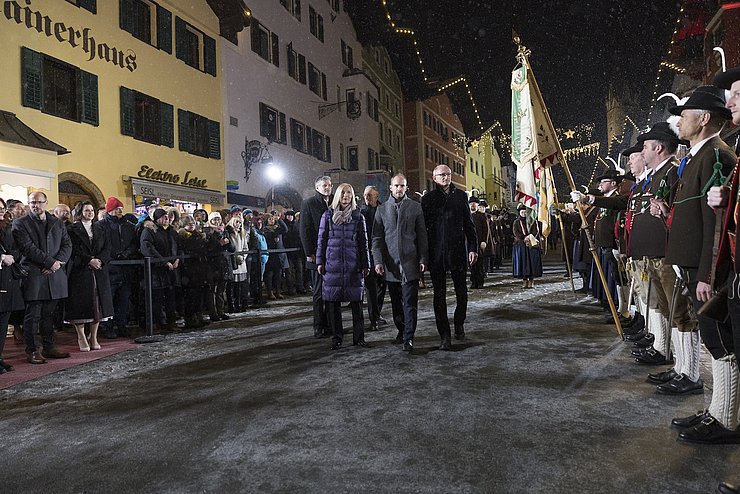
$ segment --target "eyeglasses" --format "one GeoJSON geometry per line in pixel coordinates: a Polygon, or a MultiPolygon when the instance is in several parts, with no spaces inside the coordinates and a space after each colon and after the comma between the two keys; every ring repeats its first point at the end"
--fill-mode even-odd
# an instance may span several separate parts
{"type": "Polygon", "coordinates": [[[29,201],[29,205],[41,205],[47,203],[47,201],[45,200],[43,201],[29,201]]]}
{"type": "Polygon", "coordinates": [[[435,176],[446,177],[451,177],[451,173],[437,173],[433,175],[435,176]]]}

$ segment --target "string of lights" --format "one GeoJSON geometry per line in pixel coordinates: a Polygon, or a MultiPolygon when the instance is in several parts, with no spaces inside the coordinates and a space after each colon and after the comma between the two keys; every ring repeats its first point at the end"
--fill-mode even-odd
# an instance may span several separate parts
{"type": "MultiPolygon", "coordinates": [[[[664,60],[659,65],[655,82],[652,93],[651,106],[648,114],[647,121],[650,122],[654,110],[657,103],[658,90],[661,78],[664,70],[670,69],[683,74],[686,70],[664,60]]],[[[677,36],[685,8],[682,2],[675,24],[667,54],[669,56],[672,54],[674,46],[677,41],[677,36]]]]}

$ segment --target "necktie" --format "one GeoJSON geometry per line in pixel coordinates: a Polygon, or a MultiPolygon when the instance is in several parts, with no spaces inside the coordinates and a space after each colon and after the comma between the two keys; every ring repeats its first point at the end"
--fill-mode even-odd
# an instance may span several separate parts
{"type": "Polygon", "coordinates": [[[684,157],[680,162],[679,167],[677,173],[680,179],[681,176],[682,177],[683,172],[686,165],[690,160],[692,157],[691,153],[690,153],[684,157]]]}
{"type": "Polygon", "coordinates": [[[650,174],[645,180],[641,188],[642,192],[646,192],[645,191],[650,183],[650,182],[652,178],[652,174],[650,174]]]}

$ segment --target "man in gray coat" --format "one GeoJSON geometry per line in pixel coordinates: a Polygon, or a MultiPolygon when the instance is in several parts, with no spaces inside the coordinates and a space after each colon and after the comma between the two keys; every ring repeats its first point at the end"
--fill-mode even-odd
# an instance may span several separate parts
{"type": "Polygon", "coordinates": [[[65,358],[71,355],[67,352],[63,352],[54,347],[52,317],[57,301],[66,298],[68,293],[68,284],[66,272],[63,268],[70,258],[72,249],[70,238],[62,221],[46,211],[47,197],[42,191],[29,194],[29,204],[32,214],[16,219],[12,225],[12,233],[21,255],[21,265],[30,273],[21,282],[26,308],[23,327],[25,332],[27,358],[30,363],[37,364],[46,363],[45,358],[65,358]],[[40,333],[43,351],[39,351],[36,340],[36,332],[40,333]]]}
{"type": "Polygon", "coordinates": [[[418,281],[425,268],[428,255],[427,235],[421,205],[407,197],[407,178],[402,174],[397,174],[392,178],[390,186],[391,198],[379,206],[375,216],[372,239],[372,250],[376,273],[385,277],[392,305],[393,319],[398,331],[395,343],[403,343],[403,350],[409,352],[413,351],[413,339],[417,323],[418,289],[418,281]]]}

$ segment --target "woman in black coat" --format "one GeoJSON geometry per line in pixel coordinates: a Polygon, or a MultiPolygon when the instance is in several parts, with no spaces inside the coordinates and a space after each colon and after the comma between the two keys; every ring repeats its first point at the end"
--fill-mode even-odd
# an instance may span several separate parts
{"type": "Polygon", "coordinates": [[[20,286],[20,281],[13,276],[11,266],[21,258],[13,238],[10,225],[12,218],[4,200],[0,197],[0,374],[13,370],[13,366],[4,362],[2,358],[9,320],[12,312],[24,309],[24,301],[20,286]]]}
{"type": "Polygon", "coordinates": [[[517,208],[519,216],[514,222],[512,226],[513,238],[514,236],[512,258],[513,276],[516,278],[522,278],[522,288],[533,288],[533,278],[542,276],[543,272],[540,248],[539,243],[541,239],[539,224],[536,218],[531,218],[528,213],[528,208],[521,203],[517,208]]]}
{"type": "Polygon", "coordinates": [[[164,209],[158,208],[153,212],[154,223],[147,221],[143,223],[140,241],[140,249],[142,256],[152,258],[152,281],[153,317],[156,324],[161,324],[161,314],[164,306],[166,325],[160,329],[176,331],[176,305],[173,287],[176,283],[175,272],[180,264],[180,259],[161,260],[167,258],[176,257],[179,253],[177,239],[177,234],[169,222],[170,218],[164,209]]]}
{"type": "Polygon", "coordinates": [[[103,226],[93,222],[96,212],[92,203],[86,201],[81,204],[79,220],[67,228],[72,244],[72,253],[68,267],[68,283],[70,296],[65,300],[65,320],[75,326],[80,351],[85,352],[100,349],[97,334],[100,322],[111,319],[113,315],[113,308],[108,267],[110,260],[110,248],[108,236],[103,226]],[[89,342],[85,335],[85,325],[89,325],[89,342]]]}
{"type": "Polygon", "coordinates": [[[234,247],[230,240],[229,235],[226,231],[222,216],[219,212],[210,212],[209,217],[209,232],[207,236],[209,248],[209,260],[211,279],[211,295],[208,300],[208,308],[211,321],[226,320],[230,318],[225,314],[226,306],[226,287],[234,278],[230,256],[224,255],[235,251],[234,247]]]}

